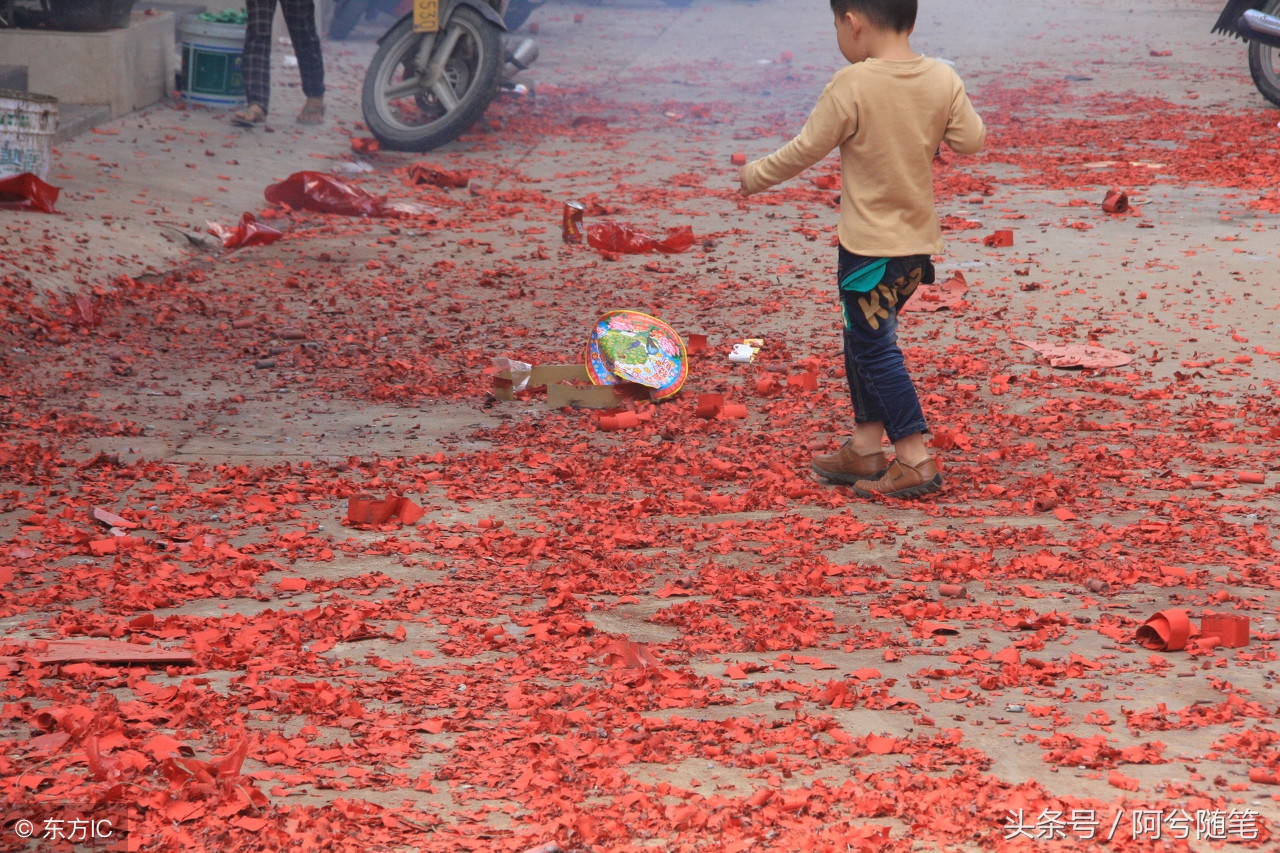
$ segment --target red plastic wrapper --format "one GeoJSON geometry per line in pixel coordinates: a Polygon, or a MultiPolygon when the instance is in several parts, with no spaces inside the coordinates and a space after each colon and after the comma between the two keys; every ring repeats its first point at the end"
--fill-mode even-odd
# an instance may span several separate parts
{"type": "Polygon", "coordinates": [[[292,174],[284,181],[267,186],[264,195],[268,203],[283,205],[296,210],[303,209],[318,212],[354,216],[388,216],[393,212],[387,205],[385,196],[373,196],[363,189],[348,184],[333,176],[323,173],[308,171],[303,171],[292,174]]]}
{"type": "Polygon", "coordinates": [[[49,213],[55,212],[54,207],[60,193],[60,189],[49,184],[30,172],[25,172],[19,174],[0,178],[0,208],[9,209],[29,209],[49,213]]]}
{"type": "Polygon", "coordinates": [[[666,236],[660,240],[645,234],[629,225],[613,221],[605,221],[588,225],[586,229],[587,241],[590,246],[604,252],[619,254],[639,254],[651,252],[674,254],[686,251],[696,241],[691,226],[682,226],[668,232],[666,236]]]}
{"type": "Polygon", "coordinates": [[[244,213],[238,225],[234,229],[229,229],[216,223],[209,223],[208,231],[222,242],[224,248],[235,249],[259,245],[267,245],[283,238],[283,233],[269,226],[259,223],[252,213],[244,213]]]}

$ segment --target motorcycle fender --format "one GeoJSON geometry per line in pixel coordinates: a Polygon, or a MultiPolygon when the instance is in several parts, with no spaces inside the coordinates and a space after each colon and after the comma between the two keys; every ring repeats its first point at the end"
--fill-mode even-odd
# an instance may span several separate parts
{"type": "Polygon", "coordinates": [[[505,32],[507,28],[503,19],[492,6],[482,0],[445,0],[442,12],[442,20],[446,20],[456,6],[465,5],[473,8],[501,30],[505,32]]]}
{"type": "MultiPolygon", "coordinates": [[[[431,4],[424,4],[422,0],[415,0],[414,10],[397,21],[396,25],[407,18],[415,18],[414,29],[418,32],[437,32],[440,28],[440,21],[446,20],[454,8],[459,5],[471,6],[502,31],[507,31],[506,23],[491,6],[481,0],[446,0],[443,10],[438,5],[433,9],[425,8],[431,4]]],[[[394,25],[378,39],[379,46],[395,27],[394,25]]]]}
{"type": "Polygon", "coordinates": [[[402,17],[377,40],[377,44],[380,46],[395,29],[402,22],[407,19],[411,19],[414,13],[410,12],[402,17]]]}

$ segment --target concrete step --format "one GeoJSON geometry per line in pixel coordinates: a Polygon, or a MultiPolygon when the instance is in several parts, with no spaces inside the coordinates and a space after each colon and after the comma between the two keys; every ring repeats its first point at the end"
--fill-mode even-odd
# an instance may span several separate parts
{"type": "Polygon", "coordinates": [[[171,0],[167,2],[154,2],[154,0],[137,0],[134,9],[139,10],[164,11],[173,12],[175,16],[180,18],[187,15],[197,15],[208,11],[208,7],[203,3],[195,2],[175,2],[171,0]]]}
{"type": "Polygon", "coordinates": [[[90,131],[94,128],[112,121],[112,111],[110,105],[80,104],[58,103],[58,125],[53,140],[54,145],[58,145],[90,131]]]}
{"type": "Polygon", "coordinates": [[[56,97],[61,104],[108,104],[115,118],[148,106],[169,95],[173,90],[176,61],[174,14],[166,11],[133,11],[128,27],[98,32],[72,32],[26,29],[0,29],[0,56],[6,64],[25,66],[28,72],[27,90],[56,97]]]}

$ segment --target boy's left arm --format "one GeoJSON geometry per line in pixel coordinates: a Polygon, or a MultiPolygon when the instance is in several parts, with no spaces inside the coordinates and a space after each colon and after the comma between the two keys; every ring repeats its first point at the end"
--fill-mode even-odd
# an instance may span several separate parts
{"type": "Polygon", "coordinates": [[[957,79],[952,101],[947,129],[943,139],[951,149],[960,154],[975,154],[983,148],[986,136],[985,125],[969,99],[962,83],[957,79]]]}
{"type": "Polygon", "coordinates": [[[768,156],[744,165],[740,175],[740,188],[743,195],[751,195],[788,180],[821,161],[857,130],[856,115],[852,115],[842,107],[832,93],[832,84],[828,83],[800,133],[784,146],[768,156]]]}

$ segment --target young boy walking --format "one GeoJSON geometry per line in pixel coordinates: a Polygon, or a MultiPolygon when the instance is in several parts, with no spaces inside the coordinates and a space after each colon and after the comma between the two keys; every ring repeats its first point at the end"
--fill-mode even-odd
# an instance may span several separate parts
{"type": "Polygon", "coordinates": [[[811,468],[827,481],[851,485],[859,496],[915,497],[939,490],[944,479],[924,440],[928,427],[896,337],[899,310],[919,284],[935,281],[930,256],[943,250],[932,190],[932,161],[941,141],[962,155],[978,152],[986,132],[957,75],[945,64],[916,54],[908,42],[917,15],[917,0],[831,0],[839,49],[850,65],[838,71],[824,89],[800,134],[773,154],[744,166],[740,179],[743,195],[754,194],[787,180],[823,160],[835,147],[840,149],[842,181],[837,280],[844,317],[844,359],[856,424],[853,437],[834,453],[815,457],[811,468]],[[896,452],[891,464],[882,447],[886,433],[896,452]]]}

